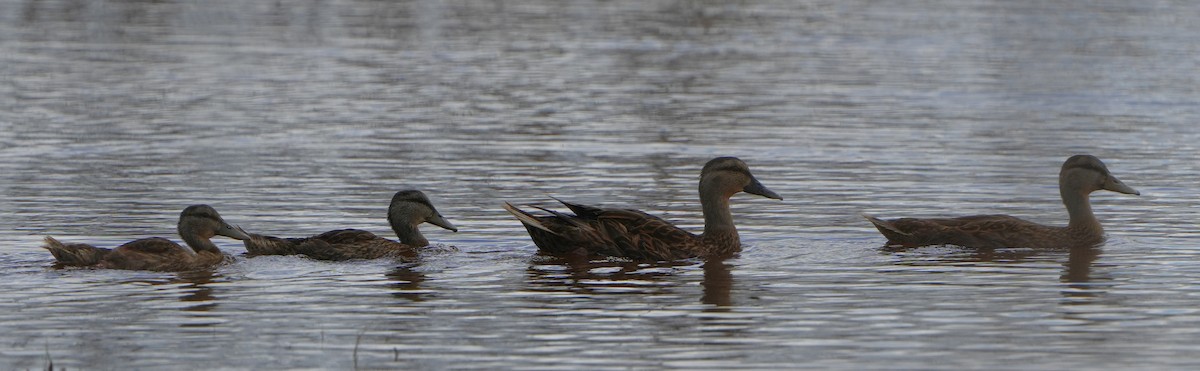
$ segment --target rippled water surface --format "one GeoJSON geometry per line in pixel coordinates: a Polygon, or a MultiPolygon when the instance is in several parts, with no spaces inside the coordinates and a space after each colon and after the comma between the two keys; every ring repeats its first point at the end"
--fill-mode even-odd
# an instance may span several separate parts
{"type": "MultiPolygon", "coordinates": [[[[1200,9],[1188,2],[905,1],[650,2],[130,1],[0,1],[0,369],[315,368],[319,369],[566,368],[1066,369],[1195,368],[1200,365],[1200,235],[1196,234],[1200,87],[1196,32],[1200,9]],[[460,232],[423,228],[437,247],[412,264],[385,260],[330,263],[294,257],[243,258],[212,271],[179,274],[51,268],[52,257],[39,247],[43,235],[112,247],[140,236],[175,236],[177,213],[188,204],[207,203],[249,231],[297,237],[350,226],[391,236],[384,214],[392,192],[421,188],[460,232]],[[520,224],[499,207],[502,201],[552,206],[549,195],[583,203],[640,208],[697,231],[702,227],[695,185],[703,162],[721,154],[741,157],[784,202],[737,194],[732,206],[746,249],[738,258],[719,262],[573,264],[539,256],[520,224]],[[1111,239],[1097,251],[972,250],[943,246],[892,252],[859,213],[888,217],[1005,213],[1053,225],[1066,223],[1056,184],[1060,163],[1074,153],[1093,153],[1142,197],[1100,191],[1092,202],[1111,239]]],[[[227,253],[245,252],[234,240],[216,239],[227,253]]]]}

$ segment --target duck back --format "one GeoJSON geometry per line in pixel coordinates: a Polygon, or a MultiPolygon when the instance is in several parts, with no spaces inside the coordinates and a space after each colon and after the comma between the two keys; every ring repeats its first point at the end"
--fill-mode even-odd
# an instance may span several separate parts
{"type": "Polygon", "coordinates": [[[1042,225],[1006,215],[979,215],[954,218],[932,218],[928,219],[906,218],[887,220],[866,216],[888,240],[888,246],[914,247],[934,245],[955,245],[976,248],[1003,248],[1008,247],[1045,248],[1068,247],[1078,245],[1093,245],[1097,243],[1096,236],[1075,233],[1065,228],[1042,225]]]}
{"type": "Polygon", "coordinates": [[[118,247],[104,257],[97,267],[115,269],[163,271],[182,271],[202,269],[208,268],[225,262],[227,258],[224,254],[205,251],[193,252],[187,247],[183,246],[164,238],[154,237],[135,240],[118,247]]]}
{"type": "Polygon", "coordinates": [[[355,229],[344,229],[330,231],[306,238],[282,238],[252,234],[245,244],[249,255],[304,255],[314,259],[337,261],[355,259],[373,259],[385,257],[411,258],[417,255],[413,247],[381,237],[367,231],[355,229]]]}

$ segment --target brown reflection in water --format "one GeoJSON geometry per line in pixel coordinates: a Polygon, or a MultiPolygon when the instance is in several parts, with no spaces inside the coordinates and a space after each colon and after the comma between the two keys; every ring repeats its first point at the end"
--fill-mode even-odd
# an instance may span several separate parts
{"type": "MultiPolygon", "coordinates": [[[[943,255],[936,256],[929,259],[913,260],[906,259],[896,263],[903,265],[915,265],[919,263],[950,263],[993,262],[1019,262],[1039,255],[1046,250],[1015,248],[967,248],[959,247],[956,251],[943,255]]],[[[926,247],[902,247],[886,246],[880,249],[881,254],[901,254],[918,252],[926,247]]]]}
{"type": "Polygon", "coordinates": [[[1097,260],[1102,251],[1098,246],[1091,248],[1086,248],[1072,249],[1069,254],[1068,260],[1064,265],[1064,272],[1061,278],[1064,283],[1086,283],[1090,281],[1092,263],[1097,260]]]}
{"type": "Polygon", "coordinates": [[[425,301],[424,293],[421,289],[420,284],[426,280],[425,274],[412,269],[412,265],[403,265],[394,268],[384,275],[390,280],[395,281],[388,286],[397,290],[392,294],[394,297],[406,299],[415,302],[420,302],[425,301]]]}
{"type": "MultiPolygon", "coordinates": [[[[1081,247],[1066,249],[964,249],[944,256],[938,256],[928,259],[921,259],[922,255],[912,259],[904,259],[896,263],[902,265],[918,265],[948,263],[999,262],[1018,262],[1047,253],[1057,254],[1067,251],[1067,259],[1063,266],[1063,271],[1060,277],[1060,282],[1066,284],[1066,288],[1061,291],[1066,304],[1074,304],[1087,303],[1087,300],[1069,300],[1073,299],[1091,299],[1100,296],[1103,292],[1097,290],[1092,273],[1092,266],[1102,253],[1102,248],[1097,247],[1081,247]]],[[[915,251],[920,248],[883,247],[880,252],[887,254],[902,254],[915,251]]]]}
{"type": "Polygon", "coordinates": [[[186,284],[179,288],[183,295],[178,298],[182,302],[194,304],[179,309],[183,311],[194,312],[206,312],[217,308],[219,297],[214,295],[214,288],[210,285],[217,278],[222,277],[211,269],[176,273],[175,277],[164,280],[132,280],[126,282],[133,283],[144,283],[152,286],[186,284]]]}
{"type": "MultiPolygon", "coordinates": [[[[606,260],[592,260],[578,256],[545,256],[527,269],[529,283],[549,291],[560,291],[581,294],[654,294],[663,288],[676,285],[664,281],[675,276],[675,270],[663,270],[657,268],[670,268],[696,265],[696,261],[656,262],[652,263],[606,260]],[[558,266],[565,269],[546,269],[547,266],[558,266]],[[613,288],[632,289],[630,290],[613,290],[613,288]]],[[[730,265],[723,259],[713,259],[701,264],[704,274],[700,283],[703,290],[699,302],[715,306],[704,311],[727,312],[733,304],[731,297],[733,281],[730,265]]]]}
{"type": "Polygon", "coordinates": [[[701,284],[703,288],[703,294],[700,301],[705,304],[715,305],[715,308],[706,309],[706,311],[728,311],[733,304],[731,298],[731,291],[733,284],[732,274],[729,265],[725,263],[723,259],[712,259],[703,263],[704,275],[703,280],[701,284]]]}
{"type": "Polygon", "coordinates": [[[182,289],[186,294],[180,297],[180,301],[193,303],[197,304],[183,308],[181,309],[185,311],[206,312],[216,308],[218,306],[217,299],[219,298],[213,295],[214,290],[210,285],[216,277],[220,277],[216,273],[210,270],[195,271],[179,273],[176,278],[170,281],[170,283],[188,283],[182,289]]]}
{"type": "MultiPolygon", "coordinates": [[[[1070,250],[1067,261],[1064,265],[1063,273],[1060,277],[1061,282],[1067,284],[1067,289],[1061,291],[1065,299],[1088,299],[1098,297],[1102,292],[1095,291],[1095,285],[1091,284],[1093,280],[1091,276],[1093,263],[1098,259],[1102,251],[1098,246],[1088,248],[1078,248],[1070,250]]],[[[1084,303],[1088,301],[1067,300],[1066,304],[1077,303],[1084,303]]]]}
{"type": "Polygon", "coordinates": [[[656,270],[655,268],[686,266],[696,264],[688,261],[646,263],[603,259],[591,260],[585,257],[572,255],[563,257],[553,256],[541,256],[527,270],[530,284],[548,291],[561,291],[582,294],[652,294],[657,292],[665,285],[660,285],[664,278],[675,275],[672,270],[656,270]],[[540,269],[546,266],[562,266],[565,270],[540,269]],[[611,290],[615,288],[631,290],[611,290]]]}

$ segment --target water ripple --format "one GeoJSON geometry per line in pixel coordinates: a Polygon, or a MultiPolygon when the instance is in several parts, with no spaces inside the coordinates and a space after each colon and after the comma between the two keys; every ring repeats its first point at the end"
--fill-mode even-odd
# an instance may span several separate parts
{"type": "MultiPolygon", "coordinates": [[[[643,3],[401,3],[348,1],[254,6],[224,0],[206,8],[169,3],[76,3],[60,1],[0,1],[0,97],[0,236],[0,265],[6,274],[0,302],[0,368],[170,369],[179,367],[341,369],[645,369],[649,368],[746,369],[1066,369],[1193,368],[1200,325],[1195,192],[1197,146],[1194,43],[1185,31],[1195,16],[1156,4],[1101,2],[1090,5],[919,1],[900,7],[865,2],[643,3]],[[179,274],[50,268],[50,255],[39,248],[43,235],[109,247],[147,235],[174,238],[178,211],[193,203],[210,203],[228,220],[255,232],[300,237],[338,228],[362,228],[387,237],[386,206],[394,191],[420,188],[460,231],[423,230],[436,245],[415,261],[322,262],[299,257],[240,257],[214,270],[179,274]],[[581,263],[540,257],[519,223],[499,207],[503,201],[557,207],[549,195],[577,202],[643,209],[698,233],[703,225],[695,184],[705,159],[739,155],[783,201],[736,194],[731,204],[746,249],[734,260],[653,264],[604,261],[581,263]],[[1055,182],[1063,158],[1076,153],[1095,153],[1142,197],[1097,192],[1091,199],[1110,241],[1094,252],[946,248],[883,249],[883,239],[859,213],[890,217],[1003,213],[1049,224],[1067,222],[1055,182]]],[[[245,251],[238,241],[216,239],[219,248],[236,255],[245,251]]]]}

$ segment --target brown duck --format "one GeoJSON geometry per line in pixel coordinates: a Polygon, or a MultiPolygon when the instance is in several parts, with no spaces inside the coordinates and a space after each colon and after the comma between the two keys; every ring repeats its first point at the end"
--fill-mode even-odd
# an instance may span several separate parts
{"type": "Polygon", "coordinates": [[[305,255],[313,259],[326,260],[373,259],[384,257],[415,257],[417,248],[428,246],[429,242],[418,229],[419,224],[427,222],[449,230],[457,232],[457,228],[443,217],[431,203],[425,194],[417,190],[406,190],[395,193],[389,206],[387,218],[398,238],[399,242],[380,237],[368,231],[353,229],[334,230],[306,238],[283,238],[253,234],[244,241],[248,256],[267,255],[305,255]]]}
{"type": "Polygon", "coordinates": [[[696,257],[723,257],[735,254],[741,250],[739,237],[729,208],[729,198],[739,191],[781,200],[780,196],[765,187],[753,176],[745,162],[733,157],[721,157],[710,160],[703,168],[700,176],[699,191],[705,223],[703,235],[695,235],[679,228],[666,221],[638,210],[603,208],[575,204],[558,200],[572,211],[574,215],[538,208],[552,214],[548,216],[534,216],[507,203],[503,206],[523,223],[535,244],[545,253],[557,255],[578,254],[610,256],[649,260],[672,260],[696,257]]]}
{"type": "Polygon", "coordinates": [[[180,236],[189,247],[184,247],[165,238],[156,237],[139,239],[124,244],[114,249],[101,248],[81,243],[63,243],[49,236],[45,237],[45,249],[49,250],[60,266],[87,266],[99,268],[137,270],[166,271],[185,271],[209,268],[227,261],[228,256],[224,254],[209,240],[214,236],[219,235],[241,240],[251,238],[238,228],[227,224],[214,209],[207,205],[193,205],[184,209],[180,215],[177,228],[180,236]]]}
{"type": "Polygon", "coordinates": [[[1126,194],[1141,195],[1138,191],[1126,185],[1110,173],[1105,164],[1092,155],[1074,155],[1063,164],[1059,178],[1060,194],[1071,219],[1066,227],[1045,226],[1006,215],[985,215],[954,218],[924,219],[905,218],[890,220],[884,220],[864,215],[888,240],[888,246],[912,247],[947,244],[978,248],[1022,247],[1027,248],[1061,248],[1094,246],[1104,242],[1104,233],[1090,206],[1089,195],[1095,190],[1107,190],[1126,194]]]}

